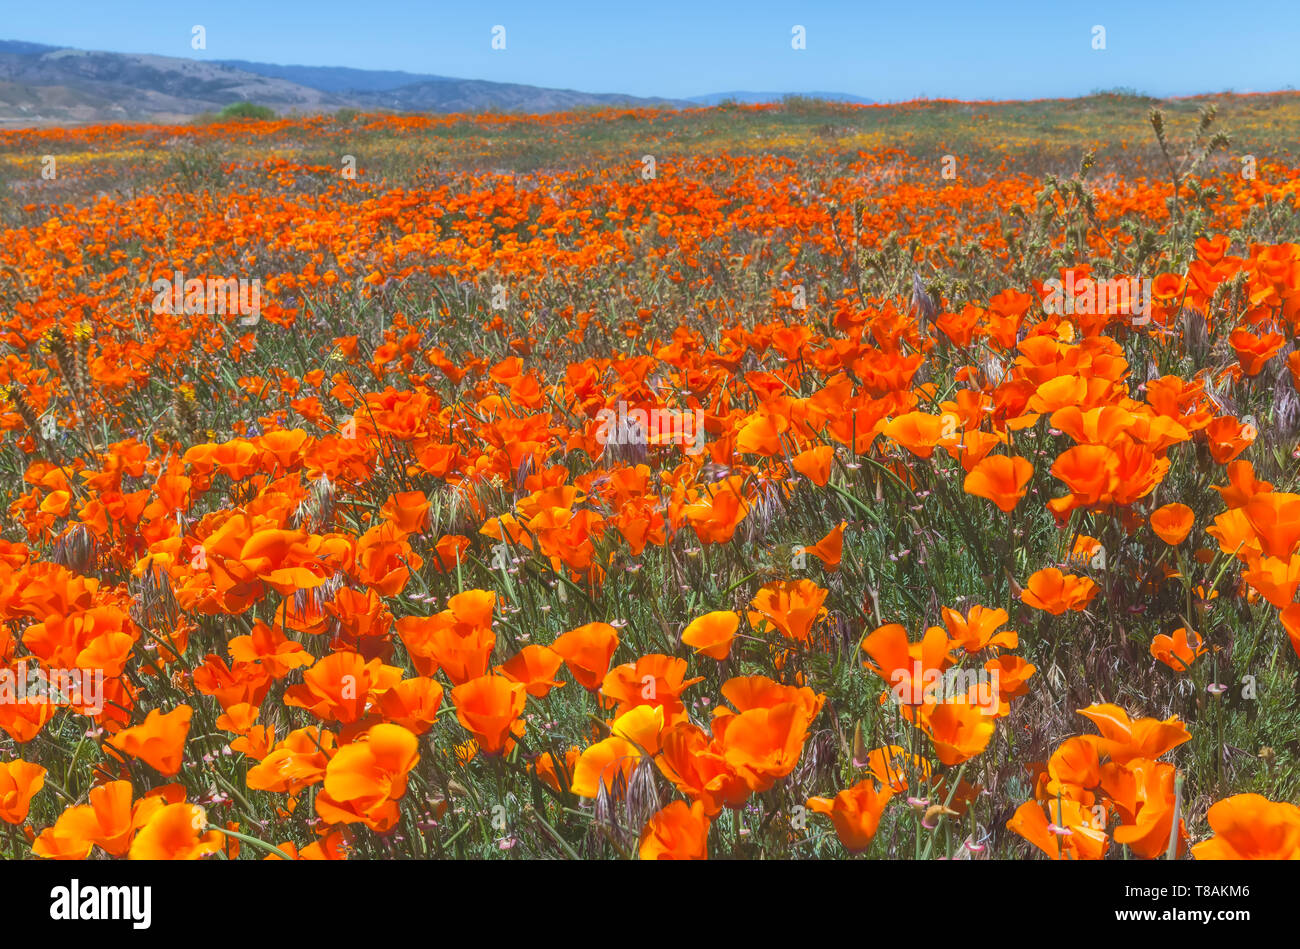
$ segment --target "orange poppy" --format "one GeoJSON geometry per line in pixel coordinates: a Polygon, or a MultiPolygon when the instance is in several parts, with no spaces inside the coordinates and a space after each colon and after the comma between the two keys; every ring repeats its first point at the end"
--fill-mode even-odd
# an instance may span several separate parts
{"type": "Polygon", "coordinates": [[[202,807],[186,803],[173,803],[158,808],[139,831],[130,845],[129,859],[162,860],[195,860],[222,849],[224,835],[216,829],[200,833],[208,824],[202,807]]]}
{"type": "Polygon", "coordinates": [[[176,775],[180,771],[185,744],[188,734],[193,710],[188,704],[180,704],[173,710],[165,713],[157,709],[150,710],[143,723],[119,731],[108,739],[107,744],[147,763],[161,774],[168,776],[176,775]]]}
{"type": "Polygon", "coordinates": [[[983,459],[965,477],[963,489],[966,493],[991,500],[1001,511],[1010,512],[1026,494],[1028,485],[1034,473],[1033,465],[1020,456],[991,455],[983,459]]]}
{"type": "Polygon", "coordinates": [[[1149,518],[1152,528],[1162,541],[1172,546],[1179,544],[1187,537],[1194,523],[1194,513],[1189,506],[1179,503],[1171,503],[1156,509],[1149,518]]]}
{"type": "Polygon", "coordinates": [[[458,720],[464,728],[472,734],[482,750],[490,754],[499,753],[514,741],[509,734],[523,711],[526,699],[526,691],[523,685],[498,675],[484,675],[455,687],[451,693],[458,720]]]}
{"type": "Polygon", "coordinates": [[[1084,611],[1098,591],[1097,584],[1085,577],[1063,574],[1058,568],[1044,568],[1029,576],[1021,595],[1022,601],[1031,607],[1056,615],[1060,615],[1068,611],[1084,611]]]}
{"type": "Polygon", "coordinates": [[[812,796],[806,802],[809,809],[830,816],[842,846],[851,853],[861,852],[868,847],[875,834],[885,808],[893,795],[893,791],[887,787],[878,789],[874,779],[867,778],[838,793],[833,799],[812,796]]]}
{"type": "Polygon", "coordinates": [[[734,637],[739,625],[739,614],[728,610],[708,612],[689,623],[682,633],[681,639],[684,644],[694,647],[695,652],[717,660],[725,660],[730,653],[734,637]]]}
{"type": "Polygon", "coordinates": [[[0,818],[11,824],[21,824],[26,820],[32,798],[40,791],[44,784],[46,769],[40,765],[17,759],[9,762],[0,762],[0,818]]]}
{"type": "Polygon", "coordinates": [[[599,688],[609,668],[609,663],[620,642],[614,626],[601,622],[592,622],[562,634],[552,643],[551,648],[562,657],[568,670],[582,687],[593,692],[599,688]]]}
{"type": "Polygon", "coordinates": [[[1150,650],[1152,656],[1175,671],[1180,672],[1187,671],[1196,658],[1208,651],[1199,633],[1180,627],[1171,634],[1158,634],[1153,638],[1150,650]]]}
{"type": "Polygon", "coordinates": [[[690,804],[680,800],[672,802],[651,817],[643,831],[638,856],[643,860],[692,859],[707,859],[707,839],[711,822],[704,812],[703,805],[698,801],[690,804]]]}
{"type": "Polygon", "coordinates": [[[1191,848],[1196,860],[1240,860],[1244,859],[1285,860],[1300,859],[1300,808],[1288,802],[1274,802],[1256,793],[1245,793],[1226,798],[1213,804],[1207,812],[1207,820],[1215,835],[1191,848]]]}

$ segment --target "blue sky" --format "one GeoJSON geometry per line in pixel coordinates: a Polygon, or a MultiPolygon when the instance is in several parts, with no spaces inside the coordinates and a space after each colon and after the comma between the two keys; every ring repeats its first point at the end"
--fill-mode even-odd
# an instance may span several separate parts
{"type": "Polygon", "coordinates": [[[1294,88],[1300,81],[1300,0],[1179,0],[1037,0],[867,0],[788,2],[713,0],[586,0],[521,2],[414,0],[223,0],[214,3],[179,0],[74,0],[56,5],[9,0],[0,23],[0,38],[106,50],[204,58],[392,69],[601,92],[678,97],[733,90],[847,92],[886,102],[927,97],[982,99],[1061,97],[1121,86],[1160,96],[1231,90],[1241,92],[1294,88]],[[491,30],[497,24],[506,27],[506,50],[493,51],[491,30]],[[207,50],[191,49],[191,28],[205,26],[207,50]],[[791,49],[792,27],[806,29],[806,50],[791,49]],[[1105,27],[1105,50],[1093,50],[1093,27],[1105,27]]]}

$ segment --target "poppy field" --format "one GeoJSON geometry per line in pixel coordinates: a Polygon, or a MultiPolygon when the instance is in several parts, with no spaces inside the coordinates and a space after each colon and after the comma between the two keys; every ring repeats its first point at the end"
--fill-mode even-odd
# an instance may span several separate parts
{"type": "Polygon", "coordinates": [[[1153,101],[1121,93],[1063,101],[849,106],[793,98],[780,105],[435,116],[335,114],[296,119],[0,131],[0,856],[12,859],[1274,859],[1300,853],[1300,94],[1153,101]]]}

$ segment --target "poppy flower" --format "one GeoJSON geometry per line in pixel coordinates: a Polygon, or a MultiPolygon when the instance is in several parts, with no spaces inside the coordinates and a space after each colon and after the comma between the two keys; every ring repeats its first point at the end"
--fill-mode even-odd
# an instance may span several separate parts
{"type": "Polygon", "coordinates": [[[381,723],[372,727],[355,742],[339,749],[327,764],[323,786],[315,797],[316,813],[328,824],[360,822],[379,833],[388,831],[400,817],[397,802],[406,793],[407,777],[419,759],[417,738],[411,731],[397,724],[381,723]]]}
{"type": "Polygon", "coordinates": [[[1098,590],[1097,584],[1085,577],[1063,574],[1058,568],[1044,568],[1029,576],[1021,596],[1022,601],[1031,607],[1056,615],[1060,615],[1068,611],[1084,611],[1098,590]]]}
{"type": "Polygon", "coordinates": [[[283,701],[286,706],[306,709],[323,722],[337,721],[345,724],[360,721],[375,695],[397,684],[402,676],[402,668],[384,664],[377,658],[367,662],[356,652],[345,651],[332,653],[318,660],[302,674],[303,682],[285,690],[283,701]]]}
{"type": "Polygon", "coordinates": [[[806,477],[818,487],[825,487],[829,479],[831,464],[834,457],[834,448],[828,444],[807,449],[791,457],[791,463],[795,470],[806,477]]]}
{"type": "Polygon", "coordinates": [[[828,571],[837,571],[842,557],[843,541],[843,535],[846,524],[842,521],[815,544],[804,549],[806,553],[811,554],[821,560],[828,571]]]}
{"type": "Polygon", "coordinates": [[[1001,511],[1010,512],[1025,495],[1034,471],[1033,465],[1019,456],[992,455],[982,459],[965,477],[963,489],[966,493],[991,500],[1001,511]]]}
{"type": "Polygon", "coordinates": [[[572,745],[565,753],[563,763],[559,763],[551,752],[545,752],[538,756],[533,766],[535,773],[539,779],[557,792],[570,790],[570,780],[582,749],[572,745]]]}
{"type": "Polygon", "coordinates": [[[639,705],[662,709],[664,724],[670,724],[685,718],[686,712],[680,697],[685,688],[702,681],[702,677],[686,678],[688,665],[686,660],[661,654],[651,654],[637,658],[635,662],[613,667],[605,677],[600,691],[602,696],[617,703],[615,715],[620,717],[639,705]]]}
{"type": "Polygon", "coordinates": [[[562,657],[568,670],[582,687],[593,692],[599,688],[609,668],[609,663],[618,646],[619,640],[615,628],[607,623],[592,622],[565,633],[552,642],[551,648],[562,657]]]}
{"type": "Polygon", "coordinates": [[[417,736],[426,733],[436,721],[443,697],[443,687],[436,681],[427,677],[418,677],[399,681],[379,695],[379,709],[387,721],[405,728],[417,736]]]}
{"type": "Polygon", "coordinates": [[[638,745],[621,736],[613,735],[594,744],[582,751],[574,766],[570,790],[580,797],[594,799],[599,795],[602,784],[608,794],[626,788],[634,770],[642,758],[642,752],[638,745]]]}
{"type": "Polygon", "coordinates": [[[337,744],[337,737],[334,733],[315,726],[293,730],[256,765],[248,769],[246,780],[248,787],[257,790],[294,794],[323,780],[328,762],[337,744]]]}
{"type": "Polygon", "coordinates": [[[1187,671],[1196,658],[1208,651],[1199,633],[1180,627],[1171,634],[1158,634],[1153,638],[1150,650],[1152,656],[1178,673],[1187,671]]]}
{"type": "Polygon", "coordinates": [[[129,859],[162,860],[193,860],[220,851],[225,836],[219,831],[210,829],[201,834],[208,823],[202,808],[194,804],[174,803],[157,809],[136,835],[130,846],[129,859]]]}
{"type": "Polygon", "coordinates": [[[725,760],[721,742],[690,722],[681,722],[663,730],[659,737],[660,754],[656,760],[659,769],[678,790],[704,805],[704,812],[711,817],[715,816],[725,807],[737,808],[744,804],[752,792],[743,777],[725,760]]]}
{"type": "MultiPolygon", "coordinates": [[[[1122,820],[1113,833],[1114,842],[1128,846],[1138,857],[1152,860],[1166,853],[1169,848],[1176,806],[1175,791],[1175,768],[1171,764],[1138,757],[1122,765],[1111,762],[1103,767],[1101,785],[1109,793],[1111,802],[1122,820]]],[[[1180,820],[1177,855],[1185,853],[1186,833],[1180,820]]]]}
{"type": "Polygon", "coordinates": [[[181,704],[166,714],[158,709],[151,710],[143,723],[119,731],[108,739],[108,744],[135,758],[143,761],[165,776],[171,776],[179,773],[193,710],[189,705],[181,704]]]}
{"type": "Polygon", "coordinates": [[[40,765],[20,760],[6,762],[0,762],[0,818],[13,825],[21,824],[26,820],[32,798],[40,791],[44,784],[46,769],[40,765]]]}
{"type": "Polygon", "coordinates": [[[1242,572],[1242,579],[1252,587],[1272,605],[1280,610],[1286,608],[1295,600],[1297,591],[1300,587],[1300,553],[1286,558],[1266,556],[1259,560],[1253,568],[1242,572]]]}
{"type": "Polygon", "coordinates": [[[552,688],[563,687],[564,683],[556,680],[555,676],[564,661],[561,655],[550,647],[534,644],[525,647],[505,663],[494,668],[497,673],[511,680],[525,685],[528,694],[538,698],[546,697],[552,688]]]}
{"type": "Polygon", "coordinates": [[[1285,607],[1279,614],[1279,618],[1297,655],[1300,656],[1300,603],[1294,603],[1285,607]]]}
{"type": "Polygon", "coordinates": [[[1053,859],[1095,860],[1104,858],[1111,840],[1104,827],[1095,826],[1090,809],[1077,801],[1067,798],[1056,798],[1042,803],[1034,799],[1021,805],[1007,823],[1007,827],[1053,859]]]}
{"type": "Polygon", "coordinates": [[[876,832],[884,810],[893,795],[893,791],[887,787],[878,789],[874,778],[865,778],[851,787],[839,792],[832,800],[822,797],[810,797],[806,803],[809,809],[830,816],[841,844],[851,853],[861,852],[868,847],[876,832]]]}
{"type": "Polygon", "coordinates": [[[975,604],[964,617],[956,611],[946,607],[941,610],[943,620],[952,644],[960,647],[968,653],[975,653],[990,647],[1012,649],[1018,648],[1018,636],[1015,630],[999,631],[1009,618],[1009,614],[1004,609],[991,609],[975,604]]]}
{"type": "Polygon", "coordinates": [[[692,803],[679,800],[672,802],[651,817],[643,831],[638,856],[643,860],[692,859],[707,859],[707,839],[711,822],[704,812],[703,806],[699,801],[692,803]]]}
{"type": "Polygon", "coordinates": [[[827,613],[822,605],[829,591],[820,587],[810,579],[794,581],[777,581],[764,585],[756,594],[750,604],[754,610],[748,617],[751,625],[758,629],[761,622],[766,622],[789,638],[802,642],[808,641],[813,624],[827,613]]]}
{"type": "Polygon", "coordinates": [[[909,788],[909,775],[914,776],[922,782],[930,778],[932,770],[930,762],[919,755],[909,753],[904,747],[896,745],[890,745],[874,749],[867,754],[865,760],[859,761],[855,753],[854,765],[862,768],[880,784],[896,793],[901,793],[909,788]]]}
{"type": "Polygon", "coordinates": [[[713,729],[723,760],[753,791],[761,793],[792,771],[800,758],[810,725],[820,709],[822,700],[807,689],[791,689],[777,685],[763,676],[729,680],[722,691],[740,710],[737,714],[721,708],[714,713],[713,729]]]}
{"type": "Polygon", "coordinates": [[[464,728],[472,734],[482,750],[490,754],[500,753],[512,740],[509,734],[525,707],[526,693],[524,685],[496,675],[484,675],[455,687],[451,693],[458,720],[464,728]]]}
{"type": "Polygon", "coordinates": [[[724,660],[729,655],[734,637],[739,625],[739,615],[733,611],[721,610],[707,613],[690,622],[681,634],[682,643],[694,647],[695,652],[717,660],[724,660]]]}
{"type": "Polygon", "coordinates": [[[1090,739],[1096,742],[1100,753],[1108,755],[1115,763],[1123,764],[1134,758],[1156,759],[1173,748],[1192,739],[1185,726],[1176,715],[1164,721],[1148,718],[1131,720],[1126,712],[1118,706],[1109,703],[1092,705],[1078,711],[1093,722],[1101,733],[1101,737],[1090,739]]]}
{"type": "Polygon", "coordinates": [[[1186,538],[1194,522],[1194,513],[1189,506],[1179,503],[1171,503],[1156,509],[1149,518],[1152,528],[1162,541],[1172,546],[1179,544],[1186,538]]]}
{"type": "Polygon", "coordinates": [[[921,458],[930,458],[935,448],[944,437],[946,428],[943,417],[918,411],[913,411],[894,418],[884,426],[883,434],[921,458]]]}
{"type": "Polygon", "coordinates": [[[987,747],[995,729],[994,717],[974,701],[947,701],[921,707],[917,713],[919,726],[931,738],[937,758],[945,765],[959,764],[983,752],[987,747]]]}
{"type": "Polygon", "coordinates": [[[1244,859],[1287,860],[1300,859],[1300,807],[1287,802],[1274,802],[1256,793],[1243,793],[1213,803],[1207,813],[1207,820],[1215,835],[1191,848],[1196,860],[1240,860],[1244,859]]]}

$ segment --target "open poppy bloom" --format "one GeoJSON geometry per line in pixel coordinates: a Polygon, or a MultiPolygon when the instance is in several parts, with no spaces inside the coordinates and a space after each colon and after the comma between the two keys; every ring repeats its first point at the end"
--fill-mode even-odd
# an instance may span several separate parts
{"type": "Polygon", "coordinates": [[[749,614],[749,623],[756,628],[764,621],[788,637],[805,643],[809,638],[813,623],[826,614],[823,603],[829,591],[820,587],[810,579],[794,581],[778,581],[764,585],[755,596],[751,604],[755,610],[749,614]]]}
{"type": "Polygon", "coordinates": [[[1171,546],[1179,544],[1188,536],[1194,521],[1194,514],[1191,508],[1181,503],[1171,503],[1157,509],[1151,514],[1150,521],[1152,528],[1160,539],[1171,546]]]}
{"type": "Polygon", "coordinates": [[[1196,860],[1240,860],[1244,859],[1285,860],[1300,859],[1300,808],[1288,802],[1274,802],[1256,793],[1245,793],[1228,797],[1213,804],[1207,813],[1207,820],[1215,836],[1191,847],[1196,860]]]}
{"type": "Polygon", "coordinates": [[[551,648],[562,657],[566,666],[575,679],[583,688],[594,692],[600,687],[609,668],[609,663],[619,643],[616,629],[607,623],[593,622],[564,633],[552,643],[551,648]]]}
{"type": "MultiPolygon", "coordinates": [[[[58,859],[85,859],[96,845],[112,856],[125,856],[136,831],[145,825],[156,810],[169,803],[167,793],[151,794],[133,802],[131,782],[119,780],[106,783],[90,789],[87,804],[69,807],[60,815],[53,826],[43,831],[33,844],[33,851],[37,856],[58,859]]],[[[184,796],[183,791],[172,803],[180,802],[184,796]]]]}
{"type": "Polygon", "coordinates": [[[945,607],[941,610],[944,623],[953,645],[961,647],[968,653],[979,652],[987,648],[1016,649],[1018,644],[1018,636],[1015,630],[999,631],[1009,618],[1009,614],[1004,609],[991,609],[978,605],[973,605],[965,618],[955,610],[945,607]]]}
{"type": "Polygon", "coordinates": [[[722,694],[737,708],[736,712],[723,708],[715,709],[712,730],[724,760],[755,792],[766,791],[778,780],[788,775],[798,762],[810,726],[820,712],[826,698],[805,687],[798,688],[782,685],[764,676],[730,678],[722,687],[722,694]]]}
{"type": "Polygon", "coordinates": [[[634,662],[612,668],[605,677],[600,691],[602,696],[617,703],[614,715],[622,716],[635,707],[646,706],[663,709],[663,724],[672,724],[685,718],[687,714],[680,695],[686,688],[703,680],[703,677],[685,678],[688,666],[686,660],[661,654],[650,654],[639,658],[634,662]]]}
{"type": "Polygon", "coordinates": [[[1001,511],[1010,512],[1025,495],[1034,471],[1033,465],[1020,456],[993,455],[983,458],[965,477],[963,489],[966,493],[991,500],[1001,511]]]}
{"type": "Polygon", "coordinates": [[[643,831],[638,856],[643,860],[692,859],[707,859],[707,839],[711,821],[705,814],[701,802],[690,803],[680,800],[672,802],[652,816],[643,831]]]}
{"type": "Polygon", "coordinates": [[[524,685],[528,694],[538,698],[545,697],[552,688],[563,687],[564,683],[556,680],[555,676],[564,661],[562,656],[554,650],[542,645],[532,644],[525,647],[504,664],[496,667],[495,671],[506,678],[524,685]]]}
{"type": "Polygon", "coordinates": [[[866,849],[875,835],[881,816],[893,793],[888,787],[878,789],[874,778],[865,778],[849,788],[839,792],[832,800],[822,797],[811,797],[806,802],[809,809],[830,816],[841,844],[850,852],[856,853],[866,849]]]}
{"type": "Polygon", "coordinates": [[[151,710],[143,723],[119,731],[108,739],[108,744],[135,758],[143,761],[165,776],[175,775],[180,771],[185,744],[188,734],[193,710],[189,705],[181,704],[171,711],[164,713],[157,709],[151,710]]]}
{"type": "Polygon", "coordinates": [[[1180,627],[1171,634],[1158,634],[1153,638],[1150,650],[1152,656],[1175,671],[1180,672],[1187,671],[1196,658],[1208,651],[1199,633],[1180,627]]]}
{"type": "Polygon", "coordinates": [[[0,819],[10,824],[21,824],[26,820],[32,797],[40,791],[44,784],[46,769],[39,765],[19,760],[15,760],[8,762],[0,762],[0,819]]]}
{"type": "Polygon", "coordinates": [[[201,807],[186,803],[171,803],[157,809],[135,836],[130,846],[129,859],[160,860],[195,860],[216,852],[222,848],[224,836],[219,830],[206,830],[207,820],[201,807]]]}
{"type": "Polygon", "coordinates": [[[1027,840],[1052,859],[1096,860],[1104,857],[1111,841],[1104,827],[1096,826],[1090,808],[1070,798],[1055,798],[1044,802],[1032,800],[1021,805],[1007,824],[1008,828],[1027,840]]]}
{"type": "Polygon", "coordinates": [[[482,750],[490,754],[499,753],[512,743],[511,732],[524,708],[527,694],[524,685],[497,675],[485,675],[453,688],[451,695],[458,719],[463,727],[472,734],[482,750]]]}
{"type": "Polygon", "coordinates": [[[408,774],[419,760],[417,738],[411,731],[397,724],[381,723],[372,727],[354,743],[340,748],[327,765],[323,786],[315,798],[316,812],[328,824],[360,822],[379,833],[387,832],[400,818],[397,802],[406,792],[408,774]]]}
{"type": "Polygon", "coordinates": [[[1084,611],[1098,590],[1097,584],[1085,577],[1065,574],[1057,568],[1044,568],[1029,576],[1021,596],[1022,601],[1031,607],[1056,615],[1060,615],[1068,611],[1084,611]]]}
{"type": "Polygon", "coordinates": [[[945,629],[931,626],[920,643],[909,643],[906,629],[899,624],[891,623],[877,628],[862,641],[861,649],[870,657],[862,664],[888,683],[891,694],[895,701],[904,706],[921,706],[936,699],[935,691],[941,681],[941,675],[953,662],[950,652],[952,644],[945,629]]]}
{"type": "Polygon", "coordinates": [[[1185,726],[1176,715],[1164,721],[1148,718],[1131,720],[1123,709],[1113,704],[1095,704],[1078,711],[1093,722],[1101,733],[1101,737],[1090,739],[1096,742],[1100,753],[1109,755],[1113,761],[1123,764],[1134,758],[1158,758],[1169,750],[1192,739],[1185,726]]]}

